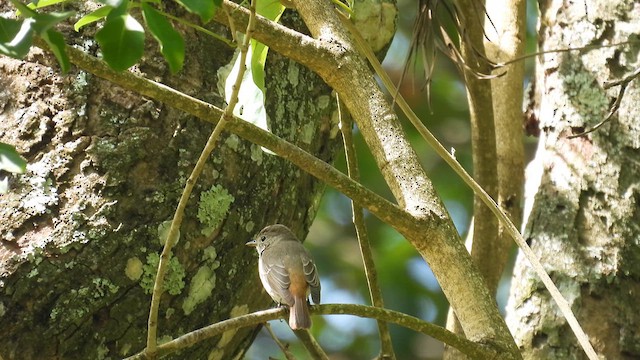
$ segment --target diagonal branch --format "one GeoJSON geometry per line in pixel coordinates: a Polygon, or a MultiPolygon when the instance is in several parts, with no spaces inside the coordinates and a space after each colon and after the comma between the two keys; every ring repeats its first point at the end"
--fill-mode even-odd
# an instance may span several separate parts
{"type": "Polygon", "coordinates": [[[299,330],[295,330],[294,333],[305,347],[313,360],[329,360],[327,355],[312,335],[308,329],[301,329],[299,330]]]}
{"type": "MultiPolygon", "coordinates": [[[[233,117],[227,121],[226,129],[231,132],[245,139],[270,150],[341,192],[350,198],[358,201],[361,205],[383,221],[391,225],[399,231],[405,231],[415,226],[416,220],[397,206],[351,179],[333,167],[296,146],[246,121],[233,117]]],[[[67,46],[65,50],[69,56],[71,62],[79,68],[127,89],[161,102],[207,122],[216,124],[222,114],[222,110],[215,106],[187,95],[163,84],[135,75],[129,72],[119,72],[110,68],[103,62],[77,49],[67,46]]],[[[49,51],[45,42],[34,38],[34,43],[45,51],[49,51]]]]}

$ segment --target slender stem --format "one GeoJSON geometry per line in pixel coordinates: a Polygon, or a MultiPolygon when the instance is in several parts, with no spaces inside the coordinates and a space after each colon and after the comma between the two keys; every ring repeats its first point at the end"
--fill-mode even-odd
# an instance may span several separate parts
{"type": "MultiPolygon", "coordinates": [[[[484,18],[485,1],[471,0],[457,0],[458,8],[466,10],[459,12],[465,34],[460,34],[461,50],[463,61],[468,66],[464,68],[464,78],[469,106],[472,142],[473,176],[474,180],[494,199],[498,199],[498,190],[496,144],[492,92],[492,82],[485,79],[480,79],[477,74],[489,74],[492,70],[485,59],[483,18],[484,18]]],[[[493,215],[476,194],[473,204],[473,229],[471,249],[471,255],[483,276],[491,294],[495,297],[496,291],[502,268],[494,259],[498,237],[498,223],[493,215]]]]}
{"type": "Polygon", "coordinates": [[[177,239],[177,235],[184,215],[184,211],[194,186],[222,131],[228,120],[232,118],[233,110],[238,101],[238,95],[244,72],[249,43],[255,22],[255,0],[252,0],[250,11],[251,16],[247,26],[246,35],[240,48],[240,67],[234,84],[232,88],[232,94],[228,105],[217,123],[187,181],[172,220],[170,228],[159,262],[153,290],[149,314],[146,352],[149,357],[154,358],[157,347],[157,322],[160,299],[163,292],[164,279],[171,254],[171,250],[177,239]]]}
{"type": "MultiPolygon", "coordinates": [[[[351,200],[353,221],[355,227],[364,267],[366,277],[371,299],[372,305],[376,307],[384,308],[384,304],[381,290],[378,284],[377,278],[378,278],[366,226],[364,220],[363,209],[353,200],[351,200]]],[[[360,182],[360,175],[357,160],[357,155],[352,133],[353,123],[349,113],[344,113],[338,96],[337,95],[338,110],[340,122],[340,126],[343,137],[348,174],[355,182],[360,182]]],[[[378,320],[378,329],[381,342],[381,350],[380,359],[395,359],[395,355],[388,327],[386,322],[378,320]]]]}
{"type": "MultiPolygon", "coordinates": [[[[505,74],[491,81],[496,144],[498,188],[498,204],[509,216],[513,223],[519,225],[522,221],[522,205],[524,194],[524,153],[522,119],[523,115],[522,105],[524,77],[524,62],[509,64],[499,71],[505,74]]],[[[526,0],[489,0],[485,7],[489,9],[499,8],[503,10],[490,13],[492,25],[485,20],[487,36],[484,41],[486,54],[492,61],[501,62],[508,61],[523,54],[525,49],[524,41],[526,29],[526,0]]],[[[495,263],[493,280],[496,286],[504,269],[506,268],[513,243],[510,236],[501,224],[497,244],[493,248],[492,258],[495,263]]]]}
{"type": "Polygon", "coordinates": [[[287,360],[295,360],[295,356],[288,350],[288,346],[285,346],[277,337],[273,331],[269,323],[265,322],[263,325],[264,327],[268,332],[271,337],[284,354],[287,360]]]}
{"type": "MultiPolygon", "coordinates": [[[[226,38],[198,25],[188,21],[184,19],[162,11],[158,10],[162,15],[182,24],[185,25],[214,38],[224,43],[230,47],[235,48],[236,44],[235,42],[226,38]]],[[[234,32],[232,30],[232,36],[234,36],[234,32]]],[[[225,12],[228,8],[224,8],[225,12]]]]}
{"type": "Polygon", "coordinates": [[[312,359],[317,360],[329,360],[327,355],[315,339],[307,329],[302,329],[300,330],[295,330],[294,333],[305,347],[309,353],[312,359]]]}

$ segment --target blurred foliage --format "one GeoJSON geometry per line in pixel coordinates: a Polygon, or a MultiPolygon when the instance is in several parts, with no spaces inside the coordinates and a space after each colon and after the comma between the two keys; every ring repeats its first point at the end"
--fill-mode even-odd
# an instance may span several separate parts
{"type": "MultiPolygon", "coordinates": [[[[444,327],[449,304],[425,262],[402,236],[368,213],[367,224],[386,308],[404,312],[444,327]]],[[[306,244],[316,260],[322,283],[322,303],[353,303],[370,304],[360,253],[351,219],[351,211],[349,199],[329,187],[323,197],[320,211],[310,231],[306,244]]],[[[426,93],[422,88],[424,76],[411,70],[423,68],[421,64],[412,65],[400,89],[401,93],[419,116],[446,148],[453,149],[459,162],[471,173],[470,133],[466,95],[456,67],[447,58],[438,55],[431,88],[431,105],[427,100],[426,93]]],[[[315,316],[312,330],[332,359],[372,359],[378,354],[379,345],[376,321],[347,316],[315,316]]],[[[401,118],[410,140],[463,238],[466,234],[472,214],[472,192],[421,138],[405,118],[401,118]]],[[[417,1],[399,0],[398,32],[383,64],[394,81],[398,81],[402,73],[416,12],[417,1]]],[[[443,345],[427,336],[394,325],[390,327],[397,359],[436,359],[441,357],[443,345]]],[[[393,199],[363,140],[356,131],[355,135],[362,181],[365,186],[388,199],[393,199]]],[[[248,359],[284,358],[265,331],[262,331],[247,355],[248,359]]],[[[274,330],[282,340],[289,343],[295,354],[303,358],[307,356],[286,324],[273,322],[274,330]]],[[[535,29],[537,10],[534,1],[528,1],[527,53],[535,52],[535,29]]],[[[532,156],[535,139],[526,139],[528,156],[532,156]]],[[[334,164],[346,174],[344,159],[340,158],[334,164]]],[[[532,73],[533,59],[526,59],[527,75],[532,73]]],[[[503,304],[507,292],[502,290],[503,298],[498,301],[503,304]]]]}

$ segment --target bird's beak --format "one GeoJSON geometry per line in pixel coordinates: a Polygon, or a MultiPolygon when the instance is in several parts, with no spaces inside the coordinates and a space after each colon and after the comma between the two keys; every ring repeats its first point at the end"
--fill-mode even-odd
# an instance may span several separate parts
{"type": "Polygon", "coordinates": [[[257,244],[256,240],[252,240],[250,241],[245,244],[247,246],[256,247],[257,245],[257,244]]]}

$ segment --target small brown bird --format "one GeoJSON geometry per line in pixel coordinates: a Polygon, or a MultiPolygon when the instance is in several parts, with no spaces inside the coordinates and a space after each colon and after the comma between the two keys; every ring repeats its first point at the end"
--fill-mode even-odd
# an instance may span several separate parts
{"type": "Polygon", "coordinates": [[[287,305],[290,310],[289,326],[294,330],[310,328],[311,322],[307,301],[310,293],[314,304],[320,304],[320,282],[316,267],[309,253],[290,230],[284,225],[276,224],[265,227],[257,234],[254,239],[246,243],[246,245],[255,247],[259,255],[259,276],[266,291],[276,303],[287,305]]]}

